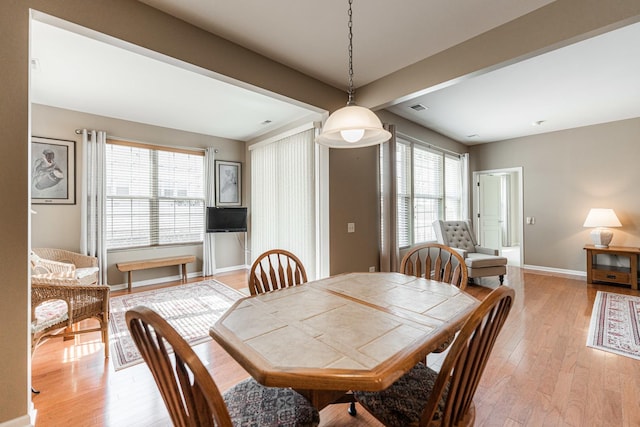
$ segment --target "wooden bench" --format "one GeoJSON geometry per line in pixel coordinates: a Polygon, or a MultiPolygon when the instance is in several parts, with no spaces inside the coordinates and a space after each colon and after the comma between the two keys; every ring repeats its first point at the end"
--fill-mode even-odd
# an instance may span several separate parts
{"type": "Polygon", "coordinates": [[[181,267],[181,276],[183,281],[187,281],[187,275],[186,264],[188,263],[195,262],[195,256],[191,255],[186,256],[168,257],[116,263],[116,265],[119,271],[128,272],[128,291],[130,292],[132,288],[132,272],[134,271],[154,268],[167,266],[180,265],[181,267]]]}

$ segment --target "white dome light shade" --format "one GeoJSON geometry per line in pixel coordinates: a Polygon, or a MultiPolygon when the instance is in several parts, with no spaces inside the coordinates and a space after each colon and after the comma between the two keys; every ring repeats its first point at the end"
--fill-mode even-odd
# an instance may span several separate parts
{"type": "Polygon", "coordinates": [[[390,139],[391,135],[388,131],[384,130],[378,117],[369,109],[355,105],[349,105],[334,112],[327,120],[320,135],[316,139],[317,143],[333,148],[358,148],[370,146],[383,143],[390,139]]]}

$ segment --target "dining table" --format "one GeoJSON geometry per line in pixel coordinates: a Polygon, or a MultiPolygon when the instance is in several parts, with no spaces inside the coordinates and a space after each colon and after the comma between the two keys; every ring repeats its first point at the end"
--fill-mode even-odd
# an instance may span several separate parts
{"type": "Polygon", "coordinates": [[[319,410],[333,403],[348,401],[345,397],[352,390],[377,391],[385,389],[441,345],[450,340],[462,326],[479,301],[460,289],[447,283],[392,272],[361,273],[357,272],[338,275],[240,299],[227,310],[210,329],[210,335],[258,382],[269,387],[291,387],[303,395],[319,410]]]}

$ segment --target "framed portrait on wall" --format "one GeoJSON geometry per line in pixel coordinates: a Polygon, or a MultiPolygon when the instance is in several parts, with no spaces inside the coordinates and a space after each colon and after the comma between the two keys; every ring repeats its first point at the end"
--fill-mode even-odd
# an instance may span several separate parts
{"type": "Polygon", "coordinates": [[[75,141],[54,139],[34,136],[31,143],[31,204],[75,204],[75,141]]]}
{"type": "Polygon", "coordinates": [[[215,161],[216,179],[216,206],[241,206],[241,162],[223,161],[215,161]]]}

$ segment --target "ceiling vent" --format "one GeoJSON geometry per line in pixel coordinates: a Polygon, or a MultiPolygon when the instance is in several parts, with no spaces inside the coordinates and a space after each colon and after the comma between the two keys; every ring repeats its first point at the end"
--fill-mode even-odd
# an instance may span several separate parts
{"type": "Polygon", "coordinates": [[[429,108],[425,106],[422,104],[416,104],[409,107],[415,111],[423,111],[429,108]]]}

